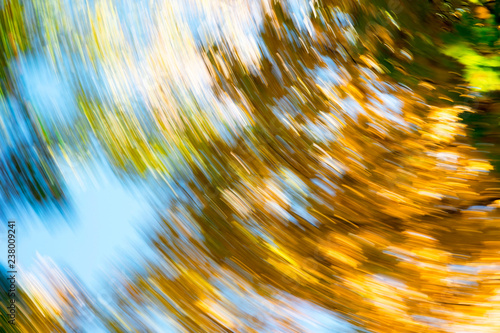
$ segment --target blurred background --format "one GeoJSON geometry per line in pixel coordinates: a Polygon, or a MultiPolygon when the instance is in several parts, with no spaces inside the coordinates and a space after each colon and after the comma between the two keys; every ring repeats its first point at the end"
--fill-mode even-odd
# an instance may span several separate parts
{"type": "Polygon", "coordinates": [[[0,227],[4,252],[1,256],[1,332],[413,332],[500,332],[500,1],[488,0],[1,0],[0,5],[0,227]],[[17,309],[16,326],[8,322],[7,238],[8,220],[16,220],[17,309]]]}

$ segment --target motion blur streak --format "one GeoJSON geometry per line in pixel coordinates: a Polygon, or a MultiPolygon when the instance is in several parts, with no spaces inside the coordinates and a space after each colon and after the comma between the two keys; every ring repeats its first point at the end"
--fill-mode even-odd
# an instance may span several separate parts
{"type": "MultiPolygon", "coordinates": [[[[68,180],[109,166],[124,186],[142,191],[155,213],[137,228],[146,242],[119,245],[130,249],[111,261],[98,288],[73,273],[82,256],[67,264],[39,255],[36,266],[22,267],[16,327],[8,323],[2,306],[2,331],[13,332],[500,332],[500,187],[499,180],[500,154],[500,52],[500,2],[493,0],[107,0],[5,0],[1,1],[0,214],[5,221],[28,210],[41,218],[54,235],[64,226],[51,223],[56,213],[71,221],[71,211],[80,205],[68,180]]],[[[88,239],[88,248],[101,257],[98,242],[88,239]]],[[[111,243],[117,236],[108,228],[105,235],[111,243]]],[[[22,221],[17,228],[27,228],[30,221],[22,221]]],[[[2,291],[2,305],[10,302],[2,291]]]]}

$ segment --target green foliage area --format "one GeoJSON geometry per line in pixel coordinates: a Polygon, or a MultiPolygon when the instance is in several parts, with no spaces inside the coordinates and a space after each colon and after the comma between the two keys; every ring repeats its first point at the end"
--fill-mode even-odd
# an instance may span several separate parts
{"type": "MultiPolygon", "coordinates": [[[[21,2],[18,0],[4,0],[0,13],[0,36],[1,40],[0,45],[0,65],[4,72],[8,61],[13,57],[17,56],[21,52],[26,51],[30,45],[26,29],[24,18],[24,9],[21,2]]],[[[5,73],[2,73],[2,78],[5,78],[5,73]]]]}
{"type": "Polygon", "coordinates": [[[496,23],[498,13],[491,13],[485,6],[477,6],[472,8],[477,13],[471,12],[464,12],[461,16],[461,20],[456,24],[454,32],[443,36],[444,45],[442,50],[444,54],[454,58],[459,62],[464,65],[464,76],[474,89],[484,93],[500,90],[500,30],[496,23]]]}

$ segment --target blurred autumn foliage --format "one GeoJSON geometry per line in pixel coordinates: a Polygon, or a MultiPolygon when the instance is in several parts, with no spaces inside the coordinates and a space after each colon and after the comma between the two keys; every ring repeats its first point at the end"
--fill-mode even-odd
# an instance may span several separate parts
{"type": "MultiPolygon", "coordinates": [[[[39,1],[33,1],[35,8],[48,10],[39,26],[48,31],[60,29],[77,39],[70,44],[52,37],[49,51],[57,55],[59,44],[88,56],[89,62],[98,63],[113,84],[107,97],[80,81],[78,87],[79,116],[73,127],[59,130],[70,139],[88,145],[95,139],[117,171],[132,177],[153,177],[174,198],[158,210],[162,222],[149,241],[156,257],[146,260],[142,272],[124,274],[114,293],[113,311],[89,305],[111,332],[155,332],[152,312],[171,317],[182,332],[233,332],[302,331],[293,318],[301,315],[290,300],[302,300],[332,312],[362,332],[418,332],[499,331],[499,184],[493,169],[498,141],[492,123],[498,123],[498,51],[497,4],[459,1],[355,1],[325,0],[312,2],[302,22],[293,15],[290,2],[262,1],[263,19],[256,44],[250,48],[257,54],[245,54],[237,41],[222,38],[202,46],[175,22],[174,6],[166,2],[157,5],[157,41],[153,42],[145,61],[153,68],[145,94],[147,102],[140,106],[125,97],[131,88],[119,86],[127,72],[137,81],[142,74],[110,1],[99,2],[88,16],[89,34],[72,35],[67,21],[55,23],[60,12],[51,12],[39,1]],[[487,83],[474,86],[478,69],[491,74],[487,83]],[[201,67],[176,69],[181,60],[201,67]]],[[[51,318],[37,315],[37,310],[18,319],[26,325],[48,325],[47,331],[66,330],[51,318]]],[[[47,167],[37,179],[51,179],[49,188],[35,191],[57,198],[63,196],[56,172],[47,167]]],[[[37,135],[36,142],[45,149],[76,153],[49,136],[37,135]]],[[[10,15],[14,28],[2,28],[4,40],[28,37],[7,30],[21,31],[23,15],[10,15]]],[[[15,95],[15,81],[4,64],[5,91],[15,95]]],[[[23,42],[4,43],[2,47],[28,52],[23,42]]],[[[29,310],[38,299],[33,295],[22,295],[29,310]]]]}

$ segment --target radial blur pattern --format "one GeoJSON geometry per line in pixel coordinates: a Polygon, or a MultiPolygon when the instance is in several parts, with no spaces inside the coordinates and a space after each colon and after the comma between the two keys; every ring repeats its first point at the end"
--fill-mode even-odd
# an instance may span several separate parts
{"type": "Polygon", "coordinates": [[[5,0],[0,2],[0,189],[2,297],[0,332],[315,332],[453,332],[500,332],[500,1],[494,0],[5,0]],[[15,326],[9,320],[7,241],[9,219],[16,221],[17,309],[15,326]]]}

